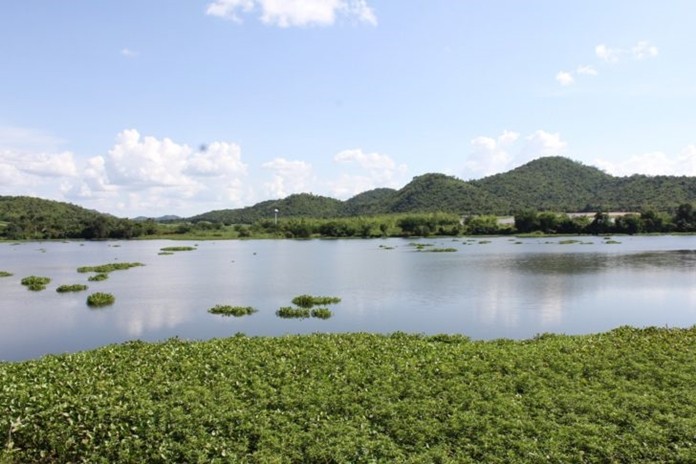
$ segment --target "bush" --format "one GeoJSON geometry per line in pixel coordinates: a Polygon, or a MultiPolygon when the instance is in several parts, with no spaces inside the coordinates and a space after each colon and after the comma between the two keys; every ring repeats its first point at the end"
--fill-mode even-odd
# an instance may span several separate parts
{"type": "Polygon", "coordinates": [[[97,292],[88,296],[87,301],[87,305],[93,307],[101,307],[113,304],[115,302],[115,298],[112,294],[99,292],[97,292]]]}
{"type": "Polygon", "coordinates": [[[21,280],[21,284],[25,286],[30,290],[35,291],[40,291],[45,289],[48,283],[50,283],[51,279],[47,277],[43,277],[37,276],[32,275],[24,278],[21,280]]]}

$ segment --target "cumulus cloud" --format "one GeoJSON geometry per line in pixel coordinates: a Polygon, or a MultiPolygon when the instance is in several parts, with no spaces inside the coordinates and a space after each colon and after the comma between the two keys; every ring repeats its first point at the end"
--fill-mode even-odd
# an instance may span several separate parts
{"type": "Polygon", "coordinates": [[[405,164],[398,164],[388,155],[377,153],[366,153],[361,149],[342,150],[333,157],[334,162],[348,168],[352,167],[356,170],[351,173],[343,172],[339,179],[333,182],[330,188],[333,195],[342,198],[350,197],[368,190],[380,187],[397,187],[402,184],[408,168],[405,164]]]}
{"type": "Polygon", "coordinates": [[[283,198],[294,193],[303,193],[308,192],[309,182],[312,177],[312,165],[306,162],[297,160],[288,160],[281,157],[262,164],[263,168],[272,172],[272,180],[264,184],[267,193],[275,198],[283,198]]]}
{"type": "Polygon", "coordinates": [[[505,131],[496,138],[484,136],[478,136],[471,140],[471,151],[463,163],[463,177],[468,179],[482,177],[506,171],[539,157],[551,155],[561,155],[568,145],[558,133],[550,133],[543,130],[538,130],[533,133],[521,138],[519,132],[505,131]]]}
{"type": "Polygon", "coordinates": [[[569,72],[564,71],[560,71],[556,76],[556,80],[563,86],[567,86],[572,85],[575,81],[573,75],[569,72]]]}
{"type": "Polygon", "coordinates": [[[246,14],[258,12],[260,20],[265,24],[281,27],[328,26],[334,24],[339,16],[373,25],[377,25],[377,19],[372,8],[368,6],[366,0],[216,0],[207,6],[206,14],[219,17],[241,23],[241,14],[246,14]]]}
{"type": "Polygon", "coordinates": [[[168,138],[158,138],[150,136],[142,136],[136,129],[127,129],[118,134],[114,145],[105,155],[95,156],[86,161],[79,180],[68,184],[64,190],[67,198],[92,201],[98,206],[108,205],[106,211],[117,213],[114,209],[131,211],[135,210],[152,215],[169,213],[173,210],[190,209],[198,202],[206,202],[206,207],[241,207],[242,197],[241,180],[247,175],[247,166],[241,161],[241,148],[236,144],[224,142],[212,142],[205,150],[195,151],[186,144],[180,144],[168,138]]]}
{"type": "Polygon", "coordinates": [[[610,48],[604,44],[600,44],[595,47],[595,53],[598,58],[606,62],[612,63],[618,61],[619,57],[622,52],[620,49],[614,49],[610,48]]]}
{"type": "Polygon", "coordinates": [[[658,54],[658,48],[646,41],[639,41],[635,46],[631,48],[631,53],[634,58],[639,60],[656,57],[658,54]]]}
{"type": "Polygon", "coordinates": [[[671,156],[661,151],[657,151],[634,155],[622,161],[612,161],[604,159],[595,160],[595,165],[613,175],[620,176],[629,176],[635,174],[653,175],[696,176],[696,145],[689,145],[683,149],[680,153],[671,156]]]}

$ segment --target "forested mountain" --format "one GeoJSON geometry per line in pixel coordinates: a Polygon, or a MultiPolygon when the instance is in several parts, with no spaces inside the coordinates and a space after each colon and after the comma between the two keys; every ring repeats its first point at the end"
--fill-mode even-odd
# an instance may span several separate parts
{"type": "Polygon", "coordinates": [[[423,212],[441,211],[462,214],[476,214],[480,211],[493,212],[502,212],[505,203],[499,198],[471,183],[463,181],[454,177],[441,174],[426,174],[414,178],[411,182],[397,192],[392,200],[385,202],[382,213],[423,212]]]}
{"type": "Polygon", "coordinates": [[[154,223],[146,221],[139,223],[90,210],[68,203],[23,196],[0,196],[0,237],[12,239],[47,239],[70,238],[129,238],[154,231],[154,223]]]}
{"type": "Polygon", "coordinates": [[[593,210],[602,207],[598,201],[611,185],[615,178],[594,167],[590,167],[563,157],[548,157],[535,160],[510,171],[470,182],[472,184],[500,199],[504,204],[502,213],[507,214],[526,209],[563,212],[593,210]]]}
{"type": "Polygon", "coordinates": [[[252,223],[262,219],[273,219],[277,208],[281,217],[305,217],[322,218],[337,217],[342,215],[344,202],[332,198],[306,193],[294,194],[280,200],[268,200],[249,207],[238,209],[229,209],[213,211],[189,218],[193,221],[202,221],[221,222],[229,224],[236,223],[252,223]]]}
{"type": "Polygon", "coordinates": [[[654,176],[635,175],[628,177],[614,177],[596,168],[562,157],[543,157],[507,172],[472,181],[464,181],[451,176],[433,173],[418,176],[400,190],[376,189],[359,194],[345,202],[307,194],[293,195],[283,200],[266,201],[247,208],[215,211],[189,218],[194,221],[202,220],[232,223],[250,223],[263,218],[273,218],[273,208],[279,208],[281,217],[338,217],[415,212],[450,212],[465,215],[509,215],[525,210],[562,212],[591,211],[638,211],[648,208],[661,211],[674,211],[681,204],[696,202],[696,177],[654,176]]]}
{"type": "MultiPolygon", "coordinates": [[[[511,215],[523,212],[629,211],[676,212],[680,206],[696,204],[696,177],[634,175],[629,177],[614,177],[598,169],[561,157],[544,157],[507,172],[472,181],[465,181],[442,174],[426,174],[418,176],[399,190],[380,188],[361,193],[346,201],[306,193],[294,194],[279,200],[268,200],[246,208],[211,211],[181,221],[196,222],[208,221],[219,224],[253,224],[262,220],[273,225],[276,208],[279,219],[306,218],[334,218],[405,213],[441,212],[467,216],[482,215],[511,215]]],[[[133,221],[99,213],[70,204],[28,197],[0,197],[0,238],[126,238],[156,233],[155,221],[133,221]]],[[[153,215],[162,215],[163,211],[153,211],[153,215]]]]}
{"type": "Polygon", "coordinates": [[[378,188],[358,194],[344,202],[342,209],[343,214],[349,216],[367,215],[382,214],[385,205],[389,203],[395,196],[398,191],[388,188],[378,188]]]}

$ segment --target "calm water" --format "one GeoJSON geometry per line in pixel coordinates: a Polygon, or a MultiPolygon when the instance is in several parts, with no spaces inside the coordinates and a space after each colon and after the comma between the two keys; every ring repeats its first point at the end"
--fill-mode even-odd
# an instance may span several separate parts
{"type": "Polygon", "coordinates": [[[477,339],[528,338],[543,332],[575,334],[605,331],[621,325],[687,327],[696,324],[696,236],[616,237],[620,244],[609,244],[601,237],[579,237],[583,244],[560,244],[561,238],[489,239],[421,239],[414,242],[459,249],[454,253],[419,253],[410,243],[415,240],[392,239],[358,240],[173,242],[161,241],[0,243],[0,269],[15,275],[0,279],[0,360],[30,359],[48,353],[71,352],[133,339],[160,340],[176,336],[188,339],[223,337],[242,332],[251,335],[277,335],[293,333],[368,331],[372,332],[461,333],[477,339]],[[344,301],[332,307],[335,316],[328,320],[287,320],[276,317],[274,312],[300,293],[341,297],[344,301]],[[107,281],[87,282],[88,275],[75,272],[78,266],[137,261],[146,266],[111,273],[107,281]],[[206,313],[215,304],[252,305],[260,311],[250,317],[229,318],[206,313]],[[115,294],[116,304],[94,311],[85,305],[87,295],[95,290],[115,294]],[[19,284],[28,274],[52,277],[48,290],[32,293],[19,284]],[[88,292],[57,294],[56,286],[83,282],[90,286],[88,292]],[[158,255],[160,248],[174,245],[195,245],[197,250],[166,256],[158,255]]]}

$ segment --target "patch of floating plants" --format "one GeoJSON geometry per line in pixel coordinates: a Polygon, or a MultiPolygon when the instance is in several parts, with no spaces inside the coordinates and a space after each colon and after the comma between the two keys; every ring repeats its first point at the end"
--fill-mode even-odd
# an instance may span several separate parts
{"type": "Polygon", "coordinates": [[[323,306],[331,304],[336,304],[342,302],[340,297],[314,296],[305,294],[294,297],[292,302],[296,307],[289,306],[281,307],[276,313],[277,316],[283,318],[300,318],[302,319],[311,317],[315,318],[324,319],[330,318],[333,314],[328,308],[324,307],[310,309],[316,306],[323,306]]]}
{"type": "Polygon", "coordinates": [[[173,246],[169,247],[164,247],[159,250],[162,252],[174,252],[187,251],[191,251],[196,250],[196,248],[191,246],[173,246]]]}
{"type": "Polygon", "coordinates": [[[87,301],[87,305],[91,307],[102,307],[106,306],[111,305],[115,302],[115,297],[109,293],[97,292],[88,296],[87,301]]]}
{"type": "Polygon", "coordinates": [[[488,244],[493,242],[490,240],[481,240],[477,242],[479,243],[477,244],[488,244]]]}
{"type": "Polygon", "coordinates": [[[52,280],[47,277],[36,276],[32,275],[24,278],[21,280],[21,284],[25,286],[30,290],[35,291],[40,291],[45,289],[48,284],[52,280]]]}
{"type": "Polygon", "coordinates": [[[576,244],[581,242],[580,240],[570,239],[566,239],[564,240],[560,240],[558,243],[558,244],[563,245],[576,244]]]}
{"type": "Polygon", "coordinates": [[[241,317],[241,316],[250,315],[258,311],[250,306],[241,306],[221,305],[217,305],[207,310],[209,313],[214,314],[226,316],[241,317]]]}
{"type": "Polygon", "coordinates": [[[108,279],[108,274],[104,273],[98,273],[88,278],[88,281],[102,281],[108,279]]]}
{"type": "Polygon", "coordinates": [[[96,273],[107,273],[118,270],[125,270],[134,267],[144,266],[144,264],[137,262],[125,262],[123,263],[111,263],[102,265],[94,266],[83,266],[78,268],[77,271],[81,273],[95,272],[96,273]]]}
{"type": "Polygon", "coordinates": [[[419,250],[419,251],[432,252],[436,253],[445,252],[455,252],[459,251],[455,248],[449,247],[445,248],[432,248],[423,250],[419,250]]]}
{"type": "Polygon", "coordinates": [[[379,248],[386,250],[390,250],[394,249],[394,247],[381,244],[380,246],[379,244],[379,248]]]}
{"type": "Polygon", "coordinates": [[[283,318],[309,318],[311,313],[310,314],[310,309],[306,308],[302,308],[287,306],[285,306],[276,311],[276,316],[283,318]]]}
{"type": "Polygon", "coordinates": [[[336,304],[341,302],[341,298],[337,297],[315,296],[305,294],[294,297],[292,300],[292,303],[300,307],[305,308],[309,308],[320,305],[336,304]]]}
{"type": "Polygon", "coordinates": [[[5,271],[0,271],[0,277],[9,277],[13,275],[12,273],[5,271]]]}
{"type": "Polygon", "coordinates": [[[612,240],[607,240],[603,243],[608,244],[618,244],[622,243],[620,241],[612,240]]]}
{"type": "Polygon", "coordinates": [[[88,289],[88,286],[83,284],[74,284],[70,285],[63,285],[59,286],[56,290],[58,293],[77,292],[84,291],[88,289]]]}
{"type": "Polygon", "coordinates": [[[172,255],[175,253],[173,252],[166,251],[162,251],[157,254],[159,255],[172,255]]]}

